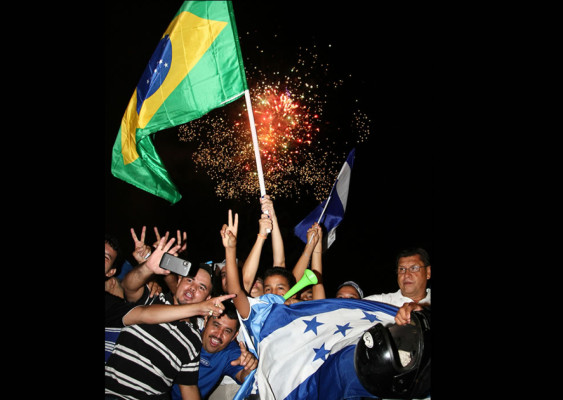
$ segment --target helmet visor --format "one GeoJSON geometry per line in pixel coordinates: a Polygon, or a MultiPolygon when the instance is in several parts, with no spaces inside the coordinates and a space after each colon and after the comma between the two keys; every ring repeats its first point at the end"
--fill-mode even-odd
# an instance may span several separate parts
{"type": "Polygon", "coordinates": [[[403,370],[408,370],[417,365],[421,354],[421,330],[416,318],[412,318],[410,323],[405,325],[392,325],[387,327],[395,344],[398,359],[394,360],[396,363],[395,367],[398,371],[403,370]]]}

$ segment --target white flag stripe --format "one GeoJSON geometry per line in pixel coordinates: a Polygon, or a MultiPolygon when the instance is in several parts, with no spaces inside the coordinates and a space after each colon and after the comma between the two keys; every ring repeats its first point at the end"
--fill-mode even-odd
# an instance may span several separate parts
{"type": "Polygon", "coordinates": [[[327,199],[319,205],[301,221],[294,227],[294,233],[305,243],[307,243],[307,232],[314,222],[320,221],[328,231],[327,240],[327,250],[335,240],[335,230],[343,219],[347,204],[351,173],[353,167],[355,155],[355,149],[352,149],[343,165],[327,199]]]}
{"type": "Polygon", "coordinates": [[[336,227],[334,227],[328,232],[327,239],[327,247],[328,249],[335,240],[336,232],[336,227]]]}
{"type": "MultiPolygon", "coordinates": [[[[343,207],[344,212],[346,209],[348,195],[351,172],[351,169],[348,163],[346,162],[342,169],[342,172],[339,178],[335,188],[337,197],[334,201],[340,201],[343,207]]],[[[327,239],[327,248],[329,248],[336,239],[336,231],[337,225],[328,232],[327,239]]]]}
{"type": "Polygon", "coordinates": [[[351,169],[348,163],[346,162],[341,175],[336,185],[336,191],[341,202],[344,210],[346,210],[347,201],[351,174],[351,169]]]}

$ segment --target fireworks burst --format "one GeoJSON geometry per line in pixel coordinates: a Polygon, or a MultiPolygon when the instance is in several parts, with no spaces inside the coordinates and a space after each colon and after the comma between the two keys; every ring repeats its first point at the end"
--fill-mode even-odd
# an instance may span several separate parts
{"type": "MultiPolygon", "coordinates": [[[[327,197],[342,164],[351,148],[349,144],[366,140],[369,133],[369,118],[357,109],[344,134],[330,121],[326,121],[323,115],[329,96],[344,84],[342,80],[325,82],[329,66],[318,62],[318,56],[314,48],[299,48],[297,62],[285,73],[275,72],[265,73],[256,67],[246,68],[247,81],[249,86],[266,191],[273,198],[299,198],[303,195],[312,195],[319,201],[327,197]],[[337,136],[346,135],[348,147],[339,146],[337,136]]],[[[198,148],[191,156],[197,168],[205,171],[214,183],[218,198],[251,200],[256,199],[260,194],[256,163],[246,105],[241,99],[215,110],[201,118],[179,127],[179,140],[198,143],[198,148]]],[[[245,65],[252,65],[248,58],[245,65]]]]}

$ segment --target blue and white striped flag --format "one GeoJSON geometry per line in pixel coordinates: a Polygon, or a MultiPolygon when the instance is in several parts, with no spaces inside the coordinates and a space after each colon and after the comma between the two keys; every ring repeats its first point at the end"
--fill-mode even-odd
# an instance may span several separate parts
{"type": "Polygon", "coordinates": [[[336,228],[342,221],[346,207],[350,181],[351,172],[353,165],[355,154],[355,147],[350,152],[345,162],[327,199],[318,206],[294,228],[294,233],[305,243],[307,243],[307,230],[311,227],[313,223],[319,221],[321,215],[323,219],[318,223],[322,223],[328,231],[327,242],[327,250],[335,239],[335,232],[336,228]]]}
{"type": "Polygon", "coordinates": [[[343,369],[339,356],[346,352],[353,357],[355,347],[361,335],[372,326],[378,323],[386,325],[393,324],[398,307],[374,301],[354,299],[324,299],[297,303],[290,306],[279,304],[273,304],[260,332],[260,341],[258,345],[259,362],[255,375],[261,400],[288,399],[286,400],[340,399],[343,394],[372,397],[358,382],[353,365],[343,369]],[[357,385],[353,388],[352,381],[357,381],[357,385]]]}

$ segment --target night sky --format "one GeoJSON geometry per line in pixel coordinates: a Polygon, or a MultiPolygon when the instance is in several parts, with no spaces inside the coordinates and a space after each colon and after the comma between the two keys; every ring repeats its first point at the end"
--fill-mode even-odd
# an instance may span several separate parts
{"type": "MultiPolygon", "coordinates": [[[[433,261],[433,181],[434,127],[429,122],[437,110],[432,109],[433,84],[429,70],[441,67],[433,62],[431,31],[415,9],[364,8],[328,7],[325,2],[296,2],[234,1],[234,10],[245,67],[256,66],[266,72],[286,69],[299,46],[315,48],[321,60],[330,65],[330,78],[319,69],[319,79],[344,79],[344,86],[328,99],[325,129],[342,128],[330,134],[338,135],[339,153],[346,154],[355,146],[356,154],[345,217],[336,232],[336,240],[323,256],[324,282],[328,297],[333,297],[337,286],[347,280],[356,280],[366,295],[398,290],[393,264],[398,250],[412,246],[422,246],[428,250],[433,261]],[[351,111],[358,106],[370,119],[368,141],[356,143],[345,135],[351,111]]],[[[239,214],[238,257],[243,260],[255,241],[260,214],[258,198],[253,202],[220,199],[215,195],[210,177],[200,171],[196,171],[191,157],[195,144],[178,141],[178,128],[170,128],[153,135],[153,143],[183,198],[175,205],[111,176],[111,152],[123,114],[136,85],[162,34],[181,5],[181,1],[128,1],[105,2],[105,230],[118,236],[127,258],[132,259],[133,242],[129,230],[132,226],[139,233],[142,226],[147,225],[148,243],[154,242],[153,225],[161,231],[187,231],[188,241],[187,259],[197,263],[210,260],[218,263],[225,258],[219,232],[222,224],[226,223],[228,208],[239,214]]],[[[301,198],[273,199],[284,239],[287,266],[292,269],[305,245],[293,235],[293,229],[319,202],[309,193],[301,198]]],[[[261,269],[271,264],[271,245],[264,245],[261,269]]],[[[245,103],[242,97],[235,104],[245,103]]]]}

